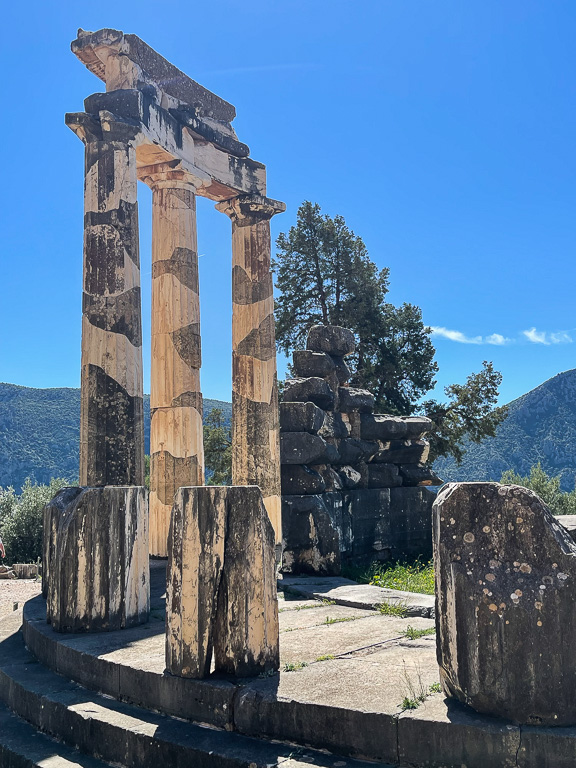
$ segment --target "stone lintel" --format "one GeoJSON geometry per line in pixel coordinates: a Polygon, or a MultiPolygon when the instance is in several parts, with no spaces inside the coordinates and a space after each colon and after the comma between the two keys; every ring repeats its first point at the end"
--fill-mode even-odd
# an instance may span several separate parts
{"type": "Polygon", "coordinates": [[[111,90],[110,85],[115,85],[112,80],[117,73],[109,60],[113,59],[121,62],[119,67],[125,74],[137,79],[144,84],[148,84],[189,106],[195,108],[200,115],[205,115],[223,123],[230,123],[236,115],[235,107],[194,81],[135,35],[112,29],[103,29],[93,32],[79,29],[77,39],[71,43],[71,50],[85,65],[93,73],[107,84],[107,89],[111,90]],[[126,62],[133,64],[131,72],[127,73],[126,62]]]}
{"type": "Polygon", "coordinates": [[[93,94],[84,101],[85,113],[74,113],[67,116],[66,123],[81,137],[87,126],[97,123],[104,113],[139,129],[138,135],[134,140],[137,150],[137,165],[141,167],[177,161],[202,183],[197,187],[197,194],[218,201],[241,195],[266,195],[266,171],[264,165],[248,157],[238,157],[230,154],[204,139],[195,138],[189,128],[177,119],[171,112],[159,106],[149,94],[137,89],[120,89],[112,92],[93,94]]]}
{"type": "Polygon", "coordinates": [[[252,194],[248,195],[242,195],[220,202],[215,205],[216,209],[228,215],[237,226],[248,226],[263,220],[268,220],[278,213],[283,213],[286,209],[286,204],[282,202],[257,194],[252,194]]]}

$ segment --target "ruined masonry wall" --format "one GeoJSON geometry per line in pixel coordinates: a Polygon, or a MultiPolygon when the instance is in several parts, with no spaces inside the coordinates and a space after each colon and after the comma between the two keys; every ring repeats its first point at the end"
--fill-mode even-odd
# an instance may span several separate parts
{"type": "Polygon", "coordinates": [[[374,413],[374,397],[369,391],[349,387],[350,371],[344,359],[355,351],[354,335],[350,330],[334,326],[313,326],[309,332],[306,350],[294,351],[293,370],[296,377],[286,381],[280,406],[282,507],[284,542],[283,568],[285,572],[339,573],[342,562],[357,562],[405,556],[429,555],[431,551],[431,507],[435,496],[423,487],[442,483],[426,464],[430,447],[425,436],[431,422],[425,417],[399,417],[374,413]]]}

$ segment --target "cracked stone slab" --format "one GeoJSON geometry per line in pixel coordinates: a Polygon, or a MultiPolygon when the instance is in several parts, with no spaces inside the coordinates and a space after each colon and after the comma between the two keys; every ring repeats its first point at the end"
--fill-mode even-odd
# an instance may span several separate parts
{"type": "Polygon", "coordinates": [[[284,577],[279,583],[279,589],[308,598],[333,601],[338,605],[356,608],[372,609],[376,606],[386,603],[404,606],[408,617],[420,616],[427,618],[434,618],[435,612],[435,599],[433,595],[422,594],[384,588],[372,585],[358,584],[352,580],[341,577],[327,577],[323,578],[309,577],[284,577]]]}

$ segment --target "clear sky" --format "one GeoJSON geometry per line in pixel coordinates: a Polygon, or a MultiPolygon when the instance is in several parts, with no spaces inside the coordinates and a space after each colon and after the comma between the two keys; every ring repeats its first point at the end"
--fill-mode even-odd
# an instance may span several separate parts
{"type": "MultiPolygon", "coordinates": [[[[503,373],[502,402],[509,401],[575,363],[576,132],[576,2],[570,0],[318,0],[186,2],[32,0],[9,3],[3,10],[2,70],[3,142],[0,256],[0,380],[35,387],[79,386],[80,358],[83,177],[83,145],[64,124],[64,112],[82,110],[84,98],[104,87],[68,50],[77,28],[111,27],[135,33],[196,80],[237,106],[236,134],[268,168],[268,195],[287,202],[287,212],[272,219],[274,237],[294,223],[297,207],[305,198],[319,203],[327,214],[341,214],[366,243],[374,262],[391,268],[391,301],[420,304],[426,323],[435,328],[440,387],[463,379],[488,359],[503,373]]],[[[230,399],[230,222],[207,201],[199,198],[198,213],[203,346],[202,385],[205,397],[230,399]]],[[[145,391],[149,391],[150,191],[140,184],[141,251],[144,313],[145,391]]]]}

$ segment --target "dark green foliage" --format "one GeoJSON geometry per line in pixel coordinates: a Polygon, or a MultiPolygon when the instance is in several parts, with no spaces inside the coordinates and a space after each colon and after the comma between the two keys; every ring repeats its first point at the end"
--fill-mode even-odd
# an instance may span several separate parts
{"type": "MultiPolygon", "coordinates": [[[[79,460],[80,389],[68,388],[38,389],[0,383],[0,485],[21,487],[28,476],[38,483],[48,483],[52,477],[64,477],[72,485],[78,482],[79,460]]],[[[204,399],[205,418],[215,406],[222,410],[224,422],[231,423],[231,403],[204,399]]],[[[149,454],[149,435],[150,421],[149,396],[144,396],[145,450],[149,454]]]]}
{"type": "Polygon", "coordinates": [[[231,450],[231,434],[230,423],[226,422],[222,408],[213,408],[205,419],[204,428],[204,449],[207,481],[208,485],[232,485],[231,468],[232,455],[231,450]]]}
{"type": "Polygon", "coordinates": [[[451,455],[460,463],[466,449],[463,446],[465,438],[471,443],[480,443],[488,437],[494,437],[498,426],[506,416],[506,407],[495,408],[502,378],[499,372],[495,371],[491,362],[484,361],[482,371],[476,374],[471,374],[464,385],[455,384],[445,388],[445,393],[448,399],[444,404],[433,400],[425,401],[422,405],[422,410],[434,423],[434,429],[429,436],[431,446],[430,461],[434,461],[439,456],[451,455]]]}
{"type": "Polygon", "coordinates": [[[6,552],[6,562],[12,564],[16,562],[20,563],[35,562],[42,554],[43,512],[43,508],[54,496],[57,492],[71,484],[66,480],[61,478],[51,479],[49,485],[40,485],[34,484],[27,478],[18,496],[12,487],[0,488],[0,533],[6,552]]]}
{"type": "Polygon", "coordinates": [[[521,476],[513,470],[509,470],[503,473],[500,482],[504,484],[518,485],[534,491],[550,509],[554,515],[576,514],[576,489],[569,492],[563,492],[560,487],[561,476],[549,477],[539,463],[531,468],[529,475],[521,476]]]}
{"type": "Polygon", "coordinates": [[[453,385],[446,389],[447,402],[442,404],[432,400],[422,404],[422,397],[433,388],[438,367],[434,359],[435,350],[430,337],[431,329],[424,325],[420,308],[407,302],[398,308],[386,301],[389,281],[389,269],[378,270],[369,257],[362,239],[349,230],[342,216],[330,217],[322,214],[319,205],[304,201],[298,211],[296,225],[277,239],[277,256],[273,264],[280,294],[276,302],[276,337],[279,348],[287,354],[297,348],[304,348],[308,327],[317,323],[341,325],[354,331],[357,341],[357,352],[347,360],[352,370],[352,385],[370,390],[374,394],[376,411],[400,415],[423,413],[431,418],[436,426],[430,437],[432,456],[452,455],[459,461],[463,453],[462,442],[466,436],[475,441],[491,435],[504,416],[502,409],[494,409],[501,377],[488,362],[480,373],[469,376],[465,385],[453,385]]]}
{"type": "Polygon", "coordinates": [[[434,470],[446,481],[499,481],[503,473],[510,469],[522,476],[528,476],[532,467],[540,463],[542,470],[550,477],[560,476],[560,490],[573,491],[575,482],[576,471],[576,368],[557,375],[509,404],[507,418],[496,428],[496,436],[476,445],[469,441],[464,442],[466,452],[460,466],[451,458],[442,458],[435,461],[434,470]]]}

